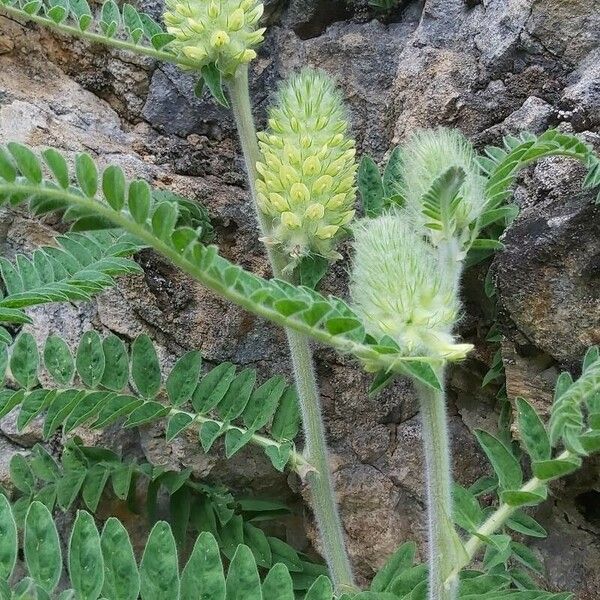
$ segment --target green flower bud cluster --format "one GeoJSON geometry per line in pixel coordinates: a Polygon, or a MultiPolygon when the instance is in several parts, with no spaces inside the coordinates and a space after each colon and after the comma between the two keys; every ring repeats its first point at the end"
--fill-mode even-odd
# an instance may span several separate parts
{"type": "Polygon", "coordinates": [[[348,123],[341,97],[330,78],[324,72],[306,69],[288,78],[279,91],[276,104],[269,112],[268,130],[259,134],[259,143],[262,153],[262,161],[256,164],[260,176],[256,183],[259,208],[270,223],[269,237],[265,241],[282,247],[292,266],[303,256],[314,254],[333,260],[339,257],[333,248],[355,213],[354,206],[356,194],[355,181],[357,166],[355,158],[355,142],[347,135],[348,123]]]}
{"type": "Polygon", "coordinates": [[[398,182],[398,191],[405,199],[405,206],[416,223],[425,226],[432,243],[437,246],[441,240],[456,239],[461,247],[466,247],[475,228],[474,224],[485,209],[486,196],[485,191],[485,179],[478,164],[473,146],[459,131],[442,128],[417,132],[403,148],[401,175],[398,182]],[[423,212],[423,199],[435,181],[439,177],[452,167],[460,169],[464,174],[464,180],[457,194],[460,199],[449,207],[441,208],[443,222],[440,228],[427,227],[432,215],[423,212]]]}
{"type": "Polygon", "coordinates": [[[233,75],[239,65],[248,63],[256,57],[255,47],[263,40],[264,28],[257,29],[256,25],[263,14],[264,6],[256,0],[166,0],[167,10],[163,16],[167,31],[175,37],[169,47],[179,55],[197,61],[199,66],[215,63],[220,71],[225,75],[233,75]]]}
{"type": "Polygon", "coordinates": [[[354,309],[361,318],[369,333],[379,339],[384,336],[392,337],[407,355],[441,357],[452,360],[463,358],[473,346],[469,344],[456,344],[452,332],[460,311],[453,277],[447,276],[440,266],[435,249],[418,234],[418,229],[405,213],[401,213],[361,220],[353,229],[355,238],[354,247],[355,251],[350,288],[354,309]]]}

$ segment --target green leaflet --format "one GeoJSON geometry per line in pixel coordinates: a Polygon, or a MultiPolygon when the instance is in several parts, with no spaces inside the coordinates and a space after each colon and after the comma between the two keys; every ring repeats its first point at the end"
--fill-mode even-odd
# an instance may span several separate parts
{"type": "Polygon", "coordinates": [[[69,348],[65,341],[57,335],[51,335],[46,340],[44,348],[44,365],[53,379],[59,384],[65,386],[69,385],[73,378],[75,370],[75,364],[69,348]]]}
{"type": "Polygon", "coordinates": [[[78,511],[76,519],[71,533],[68,562],[71,584],[78,596],[83,600],[97,600],[103,587],[104,577],[104,565],[99,535],[92,516],[84,511],[78,511]]]}
{"type": "Polygon", "coordinates": [[[454,484],[453,489],[454,519],[457,524],[468,532],[472,532],[476,530],[479,525],[483,522],[485,515],[476,497],[469,491],[461,486],[454,484]]]}
{"type": "Polygon", "coordinates": [[[370,217],[375,217],[379,215],[383,209],[384,203],[384,190],[383,181],[378,167],[371,157],[365,156],[361,161],[357,176],[357,183],[366,215],[370,217]]]}
{"type": "Polygon", "coordinates": [[[114,391],[122,391],[128,383],[129,375],[129,359],[125,345],[121,339],[116,336],[111,334],[102,340],[102,348],[104,356],[104,371],[102,375],[101,382],[102,386],[114,391]]]}
{"type": "Polygon", "coordinates": [[[517,420],[521,436],[528,453],[533,460],[546,460],[550,458],[551,454],[551,448],[549,439],[545,428],[539,416],[533,407],[523,398],[516,398],[517,414],[517,420]]]}
{"type": "Polygon", "coordinates": [[[101,339],[98,333],[94,331],[87,331],[84,334],[78,347],[76,358],[76,365],[77,371],[83,383],[90,388],[95,388],[101,381],[105,368],[105,359],[101,339]]]}
{"type": "Polygon", "coordinates": [[[493,467],[498,478],[501,489],[517,489],[521,486],[523,479],[521,468],[518,461],[507,447],[499,440],[490,434],[482,430],[478,430],[474,433],[493,467]]]}
{"type": "Polygon", "coordinates": [[[30,389],[37,384],[37,372],[39,364],[39,356],[35,340],[31,334],[26,332],[20,334],[17,338],[12,350],[10,360],[10,368],[14,378],[23,388],[30,389]]]}
{"type": "Polygon", "coordinates": [[[131,367],[131,375],[134,383],[139,393],[146,398],[154,398],[160,389],[161,381],[161,372],[156,351],[152,342],[146,334],[141,334],[134,342],[132,346],[131,367]]]}
{"type": "Polygon", "coordinates": [[[262,590],[262,600],[294,600],[294,596],[293,583],[289,572],[282,563],[277,563],[268,573],[263,583],[262,590]]]}
{"type": "Polygon", "coordinates": [[[238,546],[231,562],[226,580],[226,600],[262,600],[260,579],[254,558],[250,549],[244,545],[238,546]]]}
{"type": "Polygon", "coordinates": [[[202,360],[201,354],[195,350],[187,353],[179,359],[171,371],[166,382],[166,388],[171,402],[174,406],[178,406],[190,400],[198,382],[202,360]]]}
{"type": "Polygon", "coordinates": [[[7,497],[0,493],[0,580],[8,580],[11,575],[17,559],[17,530],[15,521],[7,497]]]}
{"type": "Polygon", "coordinates": [[[59,581],[62,569],[62,562],[60,544],[57,532],[50,513],[44,505],[38,502],[33,502],[29,508],[25,521],[25,528],[23,545],[26,564],[30,575],[36,583],[49,593],[53,592],[59,581]]]}
{"type": "Polygon", "coordinates": [[[102,591],[103,595],[114,600],[137,600],[139,591],[140,583],[135,557],[127,531],[117,519],[109,518],[104,526],[101,537],[101,546],[104,563],[104,581],[102,591]]]}
{"type": "Polygon", "coordinates": [[[142,600],[172,600],[179,596],[179,579],[177,551],[173,535],[167,523],[159,521],[153,528],[147,542],[140,565],[140,590],[142,600]]]}
{"type": "Polygon", "coordinates": [[[187,564],[182,572],[180,600],[225,600],[225,579],[221,562],[219,548],[213,535],[203,531],[197,539],[187,564]]]}

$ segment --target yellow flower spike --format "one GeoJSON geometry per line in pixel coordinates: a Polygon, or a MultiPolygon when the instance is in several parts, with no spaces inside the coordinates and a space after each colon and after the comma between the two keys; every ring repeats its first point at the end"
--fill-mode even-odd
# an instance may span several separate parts
{"type": "Polygon", "coordinates": [[[256,47],[262,42],[265,29],[256,27],[264,8],[260,0],[209,0],[190,0],[186,3],[179,0],[166,0],[166,9],[163,17],[169,32],[177,38],[168,46],[177,54],[193,60],[198,64],[192,69],[201,70],[205,65],[216,64],[224,76],[232,76],[240,65],[249,63],[256,58],[256,47]],[[188,50],[189,48],[202,48],[206,54],[188,50]]]}
{"type": "Polygon", "coordinates": [[[353,152],[354,141],[346,135],[348,124],[341,98],[328,76],[321,72],[307,69],[293,76],[280,87],[276,105],[269,110],[268,130],[259,136],[265,171],[260,171],[257,186],[271,200],[270,193],[277,193],[286,200],[288,206],[281,206],[277,196],[264,212],[271,220],[270,236],[289,258],[289,266],[293,267],[304,256],[312,254],[335,260],[340,256],[334,249],[340,234],[353,217],[356,191],[354,182],[357,166],[353,152]],[[280,157],[282,166],[277,168],[274,161],[268,159],[274,155],[280,157]],[[273,210],[279,210],[277,219],[273,214],[273,210]],[[280,185],[282,189],[275,189],[274,184],[280,185]]]}

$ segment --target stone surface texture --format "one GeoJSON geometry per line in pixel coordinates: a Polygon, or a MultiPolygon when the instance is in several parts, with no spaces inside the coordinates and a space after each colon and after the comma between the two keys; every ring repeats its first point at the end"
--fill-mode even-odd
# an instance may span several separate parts
{"type": "MultiPolygon", "coordinates": [[[[581,135],[600,148],[600,0],[524,0],[443,0],[407,1],[387,17],[376,18],[366,2],[337,0],[272,0],[267,3],[268,35],[253,69],[253,95],[259,125],[280,78],[305,64],[323,69],[336,78],[345,96],[359,150],[382,161],[394,144],[404,140],[417,128],[441,125],[459,128],[480,147],[522,130],[540,132],[553,125],[581,135]]],[[[86,149],[102,164],[117,163],[127,172],[206,204],[213,220],[222,254],[259,274],[269,274],[248,200],[240,153],[230,115],[205,97],[193,97],[194,78],[170,66],[70,39],[0,16],[0,141],[16,140],[35,146],[55,145],[69,156],[86,149]]],[[[484,339],[495,317],[503,334],[502,348],[509,396],[528,395],[542,410],[551,400],[552,383],[561,368],[576,370],[586,346],[600,342],[600,208],[581,189],[582,168],[566,160],[552,159],[529,169],[520,177],[514,194],[523,212],[505,234],[506,251],[497,255],[491,267],[496,290],[497,318],[482,288],[488,264],[466,274],[463,336],[477,343],[475,355],[451,373],[450,425],[453,438],[455,474],[460,482],[469,483],[488,470],[470,430],[482,426],[493,429],[497,420],[494,385],[479,389],[496,348],[484,339]]],[[[368,396],[369,381],[349,359],[318,348],[316,355],[334,474],[352,559],[360,578],[367,581],[401,541],[425,537],[420,423],[411,386],[401,381],[375,399],[368,396]]],[[[114,332],[127,340],[147,331],[157,343],[165,366],[188,349],[200,349],[209,364],[225,360],[258,368],[263,378],[289,368],[283,332],[213,296],[149,251],[137,256],[146,274],[125,280],[89,305],[43,307],[31,312],[39,340],[56,331],[74,345],[87,328],[114,332]]],[[[582,599],[598,598],[600,579],[600,474],[597,461],[589,461],[583,471],[559,484],[537,514],[552,535],[534,545],[548,571],[548,589],[574,589],[582,599]]],[[[202,455],[192,435],[167,446],[158,425],[127,436],[94,437],[122,448],[137,447],[148,459],[177,468],[192,467],[195,476],[225,483],[236,491],[284,498],[304,514],[305,543],[297,532],[288,533],[298,544],[314,542],[313,519],[296,480],[274,473],[260,453],[246,450],[227,463],[221,453],[202,455]]],[[[59,226],[50,219],[40,222],[21,212],[3,213],[0,233],[3,254],[9,256],[48,241],[59,226]]],[[[6,483],[9,455],[25,451],[41,438],[39,423],[19,435],[10,414],[0,422],[0,479],[6,483]]],[[[322,286],[344,296],[347,263],[336,264],[322,286]]],[[[140,7],[158,16],[161,3],[145,0],[140,7]]]]}

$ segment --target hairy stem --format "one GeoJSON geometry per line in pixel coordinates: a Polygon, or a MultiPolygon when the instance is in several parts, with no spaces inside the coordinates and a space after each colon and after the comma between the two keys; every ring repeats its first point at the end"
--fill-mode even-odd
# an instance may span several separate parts
{"type": "MultiPolygon", "coordinates": [[[[307,460],[316,470],[308,472],[307,479],[311,493],[313,508],[319,529],[324,553],[337,592],[356,590],[344,537],[329,466],[328,453],[322,416],[319,393],[314,371],[312,354],[308,338],[290,329],[286,329],[297,390],[301,408],[306,447],[305,452],[307,460]]],[[[261,159],[249,96],[247,67],[242,66],[228,82],[230,97],[249,177],[251,191],[262,235],[268,235],[269,225],[257,206],[255,184],[258,174],[255,164],[261,159]]],[[[276,249],[266,246],[274,276],[285,279],[283,268],[286,264],[285,257],[276,249]]]]}
{"type": "MultiPolygon", "coordinates": [[[[457,593],[456,584],[453,579],[447,584],[447,579],[457,563],[456,548],[457,535],[454,528],[452,516],[452,486],[450,444],[447,423],[445,392],[432,390],[419,385],[417,389],[420,405],[426,465],[426,479],[428,507],[429,559],[429,600],[454,600],[457,593]]],[[[441,379],[443,380],[443,373],[439,373],[441,379]]]]}

